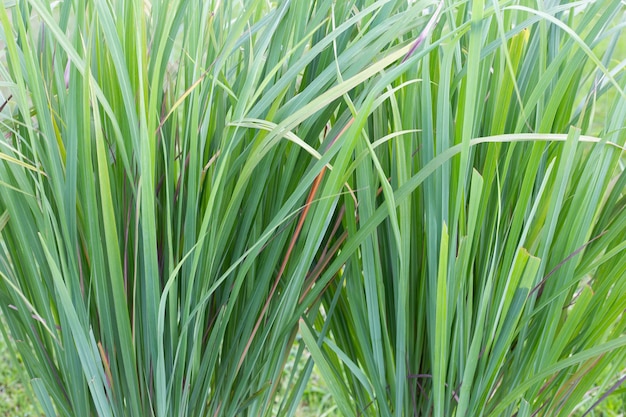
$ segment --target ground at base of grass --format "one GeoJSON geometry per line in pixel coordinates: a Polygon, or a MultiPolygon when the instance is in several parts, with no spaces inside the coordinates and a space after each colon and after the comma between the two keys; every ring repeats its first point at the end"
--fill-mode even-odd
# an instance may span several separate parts
{"type": "Polygon", "coordinates": [[[0,417],[26,417],[43,416],[39,408],[37,401],[27,389],[23,385],[20,373],[24,371],[17,366],[13,358],[2,333],[0,331],[0,417]]]}

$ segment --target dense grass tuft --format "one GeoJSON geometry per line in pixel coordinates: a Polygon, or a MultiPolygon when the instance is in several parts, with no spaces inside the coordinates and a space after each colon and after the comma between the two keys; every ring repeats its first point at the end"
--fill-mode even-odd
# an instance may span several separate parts
{"type": "Polygon", "coordinates": [[[626,7],[620,0],[583,1],[574,3],[511,1],[354,0],[344,1],[64,1],[32,0],[0,3],[0,94],[0,232],[0,307],[46,416],[230,416],[295,415],[315,363],[338,412],[343,415],[558,416],[589,409],[606,393],[618,390],[626,368],[626,209],[624,157],[626,102],[622,32],[626,7]]]}

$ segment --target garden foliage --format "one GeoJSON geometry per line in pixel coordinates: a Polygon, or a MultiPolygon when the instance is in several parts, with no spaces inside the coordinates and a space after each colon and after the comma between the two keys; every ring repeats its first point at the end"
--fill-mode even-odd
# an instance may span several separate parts
{"type": "Polygon", "coordinates": [[[62,1],[29,0],[0,3],[0,304],[17,352],[23,358],[33,389],[47,416],[229,416],[294,415],[315,364],[342,416],[558,416],[586,410],[618,388],[626,371],[626,173],[624,169],[626,94],[624,31],[626,6],[619,0],[573,2],[388,0],[62,1]]]}

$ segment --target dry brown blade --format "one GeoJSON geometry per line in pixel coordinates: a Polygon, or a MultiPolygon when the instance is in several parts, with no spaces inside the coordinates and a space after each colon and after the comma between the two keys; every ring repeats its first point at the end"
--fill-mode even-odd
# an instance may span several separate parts
{"type": "Polygon", "coordinates": [[[563,260],[556,265],[531,291],[530,290],[529,297],[533,292],[538,291],[538,297],[540,297],[542,293],[545,284],[549,277],[557,271],[567,262],[577,255],[589,245],[606,234],[609,230],[605,230],[599,234],[588,241],[578,248],[563,260]]]}
{"type": "MultiPolygon", "coordinates": [[[[257,320],[238,363],[236,370],[238,372],[245,358],[262,320],[266,313],[272,298],[283,274],[292,251],[298,238],[308,213],[313,200],[326,171],[326,166],[324,166],[314,181],[310,192],[308,196],[302,213],[293,235],[279,271],[271,289],[267,299],[257,320]]],[[[354,116],[348,122],[332,141],[328,145],[329,148],[347,131],[354,121],[354,116]]]]}
{"type": "Polygon", "coordinates": [[[0,104],[0,112],[1,112],[12,98],[12,95],[9,95],[9,96],[4,102],[1,106],[0,104]]]}
{"type": "Polygon", "coordinates": [[[584,417],[587,415],[597,406],[609,396],[613,394],[620,386],[622,384],[626,381],[626,376],[623,376],[602,395],[597,401],[593,403],[589,409],[581,416],[584,417]]]}
{"type": "Polygon", "coordinates": [[[348,235],[346,230],[339,238],[335,244],[331,248],[327,256],[320,260],[310,275],[307,279],[304,290],[299,300],[299,303],[302,303],[305,297],[306,297],[326,266],[338,251],[341,246],[346,240],[348,235]]]}
{"type": "MultiPolygon", "coordinates": [[[[306,279],[303,292],[298,303],[302,303],[304,299],[321,274],[321,273],[345,241],[348,235],[347,231],[344,231],[335,244],[330,249],[326,246],[320,258],[320,260],[309,274],[306,279]]],[[[338,219],[331,235],[330,241],[334,236],[338,226],[340,223],[345,213],[345,205],[343,205],[338,219]]],[[[379,187],[376,194],[377,198],[382,192],[382,187],[379,187]]],[[[356,219],[358,222],[359,218],[357,213],[356,219]]],[[[352,192],[351,193],[356,201],[356,198],[352,192]]],[[[391,181],[390,177],[387,181],[391,181]]],[[[326,287],[331,283],[329,282],[326,287]]]]}
{"type": "Polygon", "coordinates": [[[109,359],[107,354],[104,349],[101,342],[98,342],[97,344],[101,357],[105,372],[105,375],[109,386],[112,390],[113,385],[113,381],[112,376],[109,359]]]}
{"type": "Polygon", "coordinates": [[[269,306],[269,304],[273,296],[283,274],[291,253],[296,242],[310,208],[311,203],[324,175],[326,168],[324,166],[316,178],[313,184],[305,205],[303,212],[301,215],[295,231],[290,242],[287,252],[266,301],[254,327],[251,335],[246,344],[237,366],[237,372],[238,372],[248,351],[252,341],[269,306]]]}
{"type": "Polygon", "coordinates": [[[551,401],[555,404],[547,411],[551,415],[559,415],[561,412],[563,407],[570,396],[574,388],[578,386],[584,374],[585,374],[592,370],[600,361],[605,355],[605,353],[597,357],[592,358],[580,365],[580,367],[573,375],[563,382],[551,401]]]}

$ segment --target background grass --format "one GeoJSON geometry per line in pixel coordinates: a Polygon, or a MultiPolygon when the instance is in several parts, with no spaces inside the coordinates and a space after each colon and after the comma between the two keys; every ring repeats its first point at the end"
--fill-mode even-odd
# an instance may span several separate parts
{"type": "Polygon", "coordinates": [[[16,357],[10,352],[8,343],[0,333],[0,365],[0,396],[0,415],[8,417],[13,416],[25,417],[30,416],[42,416],[41,411],[31,392],[24,386],[22,381],[28,380],[21,363],[16,363],[16,357]]]}

